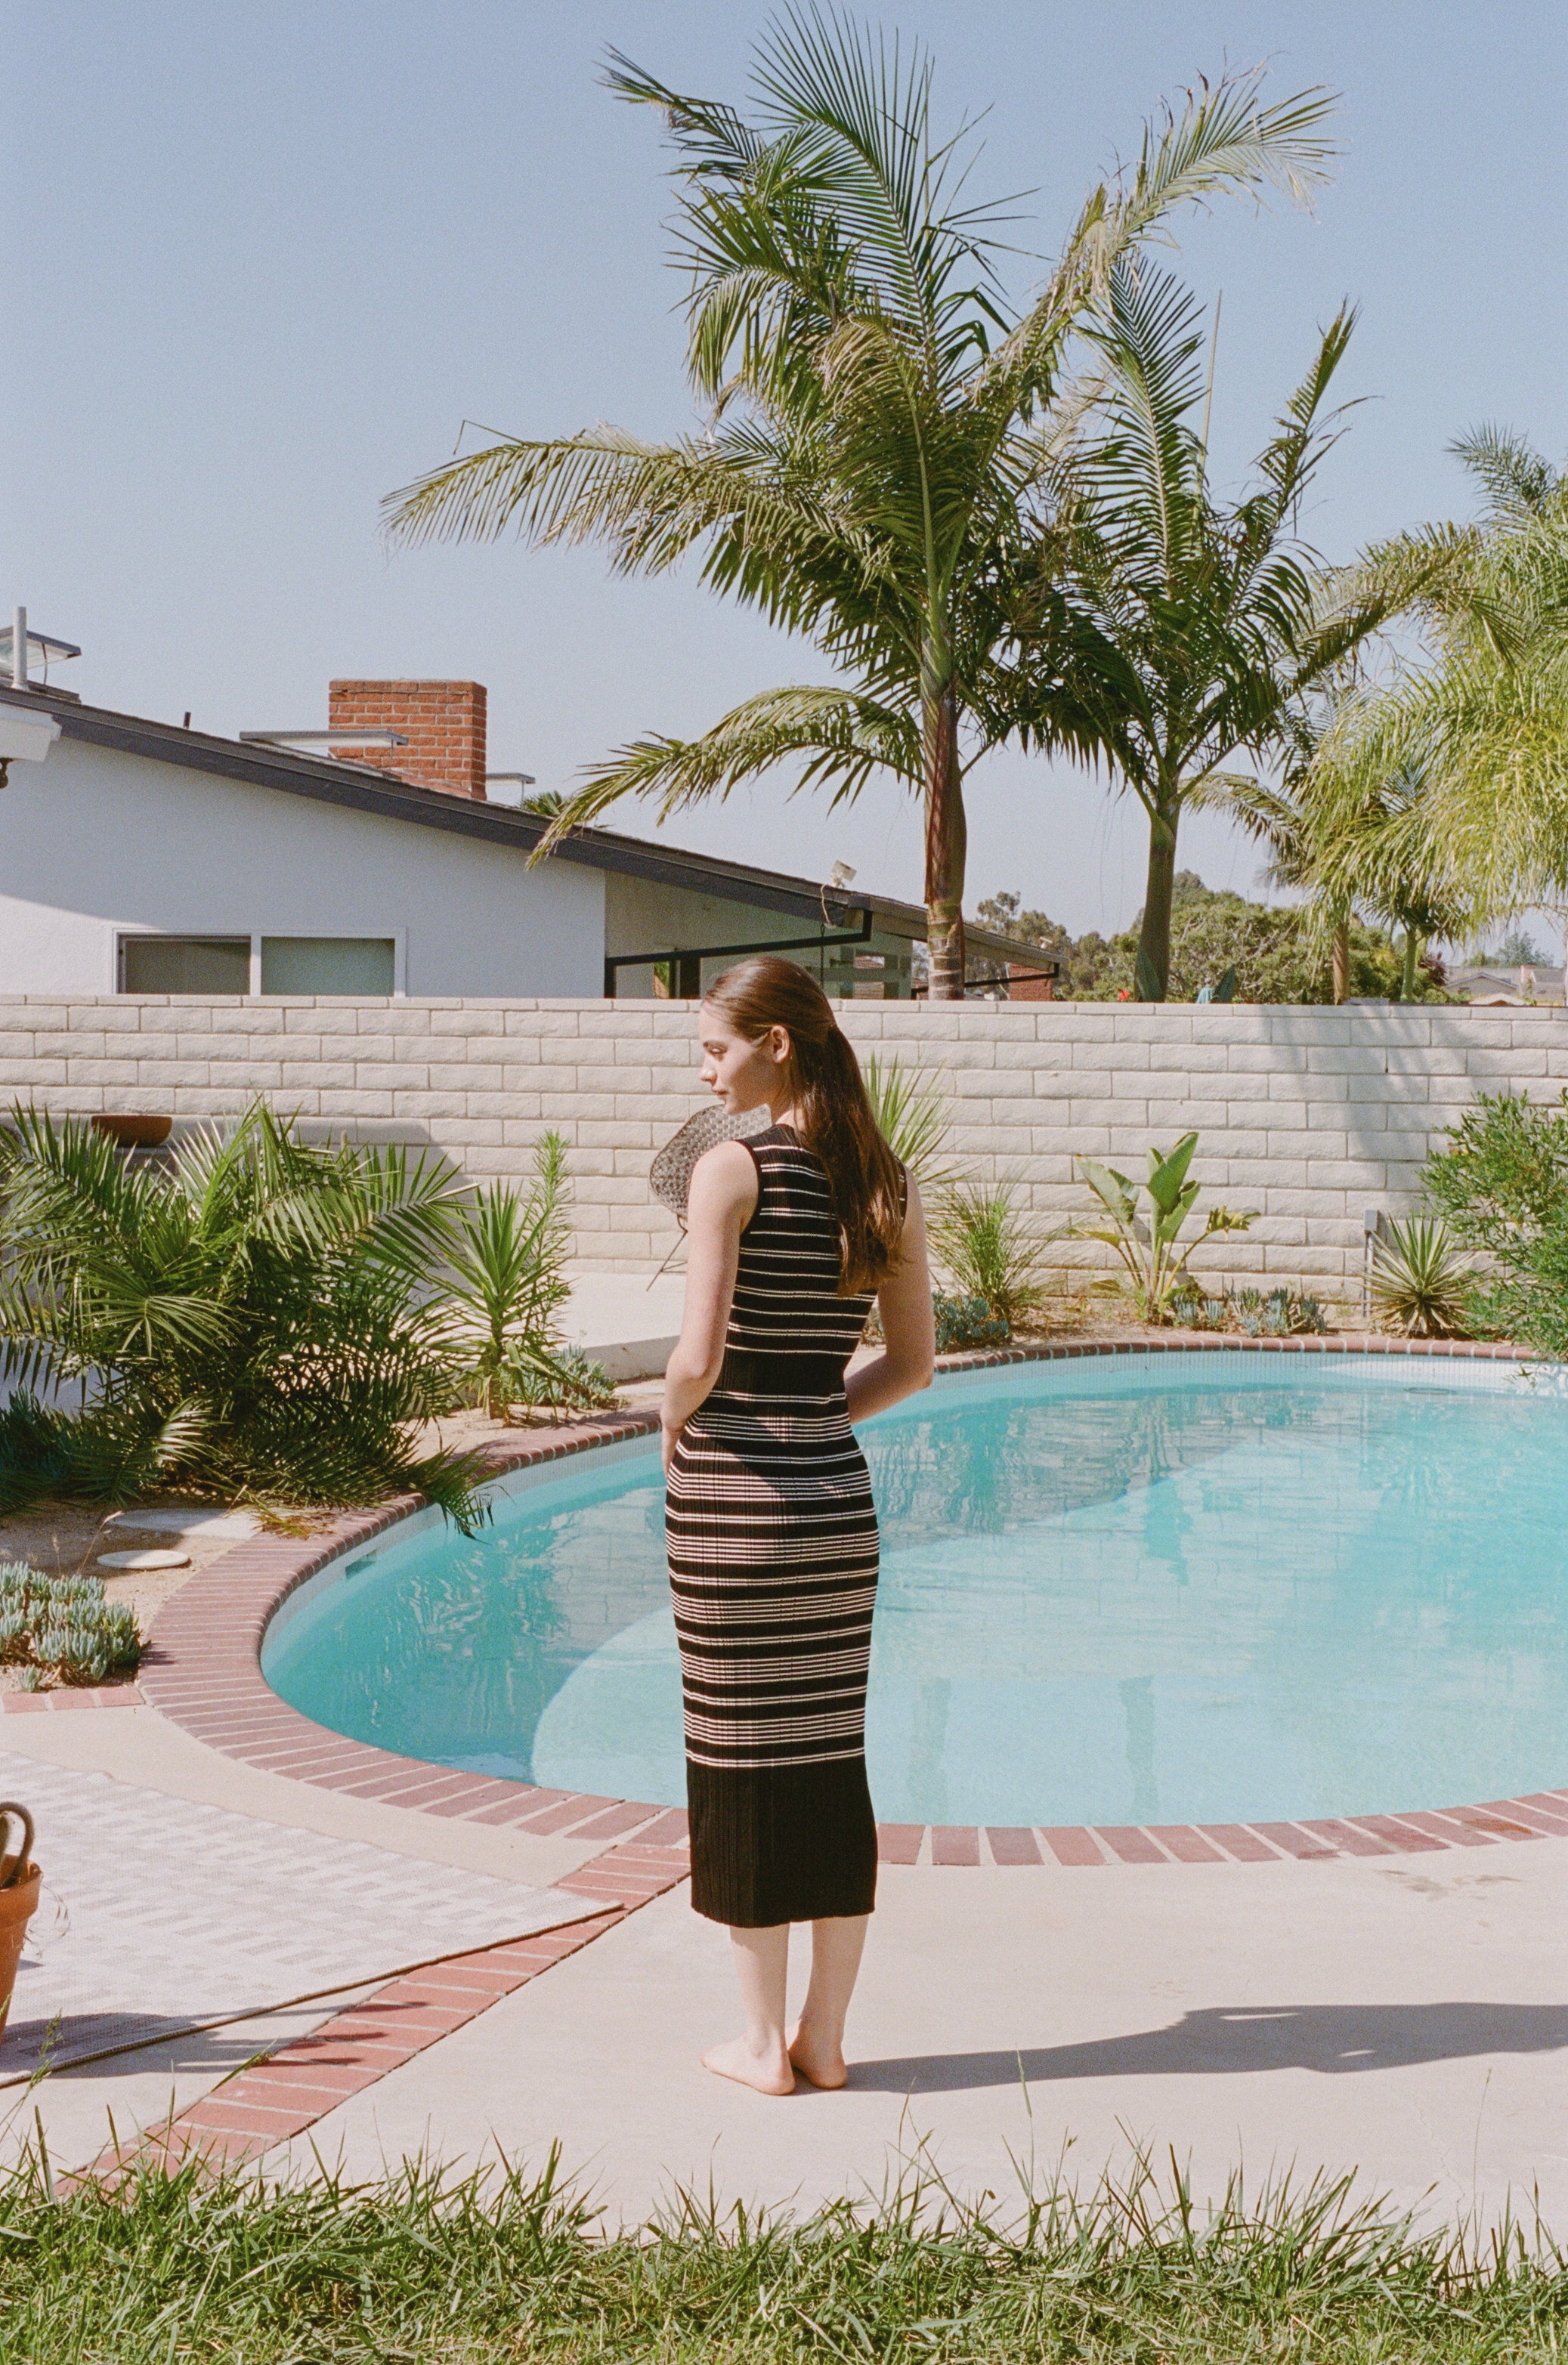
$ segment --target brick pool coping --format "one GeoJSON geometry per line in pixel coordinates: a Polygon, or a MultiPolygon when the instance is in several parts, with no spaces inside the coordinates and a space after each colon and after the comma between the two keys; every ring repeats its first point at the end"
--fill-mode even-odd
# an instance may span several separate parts
{"type": "MultiPolygon", "coordinates": [[[[236,1760],[318,1787],[448,1818],[576,1840],[633,1844],[638,1850],[679,1848],[687,1836],[684,1810],[449,1770],[350,1740],[308,1720],[275,1695],[261,1676],[260,1649],[270,1618],[297,1586],[345,1552],[385,1533],[422,1506],[408,1496],[367,1511],[337,1514],[304,1538],[264,1535],[238,1545],[185,1585],[157,1617],[136,1686],[0,1696],[0,1710],[50,1712],[147,1702],[194,1738],[236,1760]]],[[[1403,1855],[1568,1834],[1568,1788],[1475,1805],[1285,1822],[1105,1827],[879,1826],[880,1860],[900,1866],[1087,1867],[1297,1862],[1403,1855]]],[[[942,1371],[997,1368],[1036,1362],[1198,1352],[1403,1355],[1518,1362],[1533,1359],[1507,1346],[1345,1333],[1279,1340],[1182,1333],[1161,1339],[1065,1340],[941,1358],[942,1371]]],[[[656,1431],[656,1411],[604,1415],[484,1449],[491,1478],[656,1431]]]]}

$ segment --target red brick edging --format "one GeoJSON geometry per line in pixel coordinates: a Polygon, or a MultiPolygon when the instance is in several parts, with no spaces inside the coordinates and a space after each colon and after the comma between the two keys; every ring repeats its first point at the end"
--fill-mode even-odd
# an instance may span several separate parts
{"type": "Polygon", "coordinates": [[[96,1687],[66,1687],[53,1691],[0,1693],[0,1713],[50,1712],[62,1710],[137,1706],[144,1704],[144,1695],[136,1682],[96,1687]]]}
{"type": "MultiPolygon", "coordinates": [[[[296,1587],[335,1558],[381,1534],[420,1507],[406,1498],[367,1513],[341,1514],[307,1540],[263,1536],[237,1546],[185,1586],[159,1616],[139,1678],[146,1700],[195,1737],[239,1760],[320,1787],[443,1816],[547,1834],[665,1846],[685,1836],[681,1810],[452,1771],[348,1740],[306,1719],[272,1691],[260,1673],[260,1648],[270,1617],[296,1587]]],[[[1141,1827],[879,1827],[882,1861],[898,1865],[1084,1867],[1226,1863],[1246,1865],[1406,1854],[1568,1834],[1568,1789],[1474,1806],[1288,1822],[1141,1827]]],[[[1416,1355],[1520,1362],[1518,1349],[1470,1342],[1430,1342],[1352,1334],[1259,1340],[1189,1333],[1151,1340],[1074,1340],[942,1358],[944,1371],[1103,1356],[1206,1352],[1416,1355]]],[[[605,1415],[491,1453],[495,1475],[655,1430],[655,1413],[605,1415]]],[[[7,1706],[88,1700],[90,1694],[9,1695],[7,1706]]]]}

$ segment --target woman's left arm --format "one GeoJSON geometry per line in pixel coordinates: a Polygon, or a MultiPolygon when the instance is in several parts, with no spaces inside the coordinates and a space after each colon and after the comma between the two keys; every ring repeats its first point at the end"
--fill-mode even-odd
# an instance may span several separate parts
{"type": "Polygon", "coordinates": [[[851,1421],[863,1419],[928,1385],[933,1375],[935,1353],[934,1317],[923,1211],[918,1191],[912,1177],[908,1182],[906,1211],[898,1262],[878,1294],[878,1307],[885,1342],[884,1353],[847,1375],[846,1398],[851,1421]]]}

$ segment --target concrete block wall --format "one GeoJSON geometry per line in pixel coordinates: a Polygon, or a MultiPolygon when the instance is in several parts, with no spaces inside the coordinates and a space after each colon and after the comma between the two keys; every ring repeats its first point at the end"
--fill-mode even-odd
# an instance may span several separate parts
{"type": "MultiPolygon", "coordinates": [[[[1260,1211],[1252,1229],[1202,1250],[1196,1270],[1348,1293],[1359,1281],[1363,1207],[1399,1211],[1414,1200],[1420,1169],[1479,1088],[1555,1098],[1568,1082],[1568,1013],[1249,1006],[1139,1008],[1092,1003],[937,1006],[846,1003],[842,1021],[857,1048],[933,1074],[950,1096],[952,1160],[976,1179],[1009,1182],[1040,1216],[1056,1223],[1089,1204],[1073,1162],[1086,1153],[1141,1173],[1145,1150],[1196,1126],[1204,1198],[1260,1211]]],[[[60,1112],[154,1111],[183,1120],[235,1115],[258,1094],[316,1127],[436,1144],[476,1179],[526,1174],[533,1140],[553,1126],[571,1145],[577,1257],[599,1268],[647,1269],[675,1244],[675,1225],[647,1190],[651,1155],[708,1098],[698,1082],[694,1005],[569,1001],[102,998],[0,997],[0,1105],[20,1098],[60,1112]]],[[[1092,1265],[1109,1255],[1083,1244],[1062,1249],[1063,1261],[1092,1265]]]]}

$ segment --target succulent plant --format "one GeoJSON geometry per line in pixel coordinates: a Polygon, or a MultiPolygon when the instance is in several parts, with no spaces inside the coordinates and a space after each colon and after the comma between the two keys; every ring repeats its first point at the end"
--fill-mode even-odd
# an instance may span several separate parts
{"type": "Polygon", "coordinates": [[[127,1605],[106,1603],[102,1579],[86,1575],[50,1577],[20,1562],[0,1563],[0,1663],[20,1664],[23,1688],[37,1689],[48,1670],[67,1684],[99,1684],[115,1669],[135,1666],[142,1644],[135,1615],[127,1605]]]}

